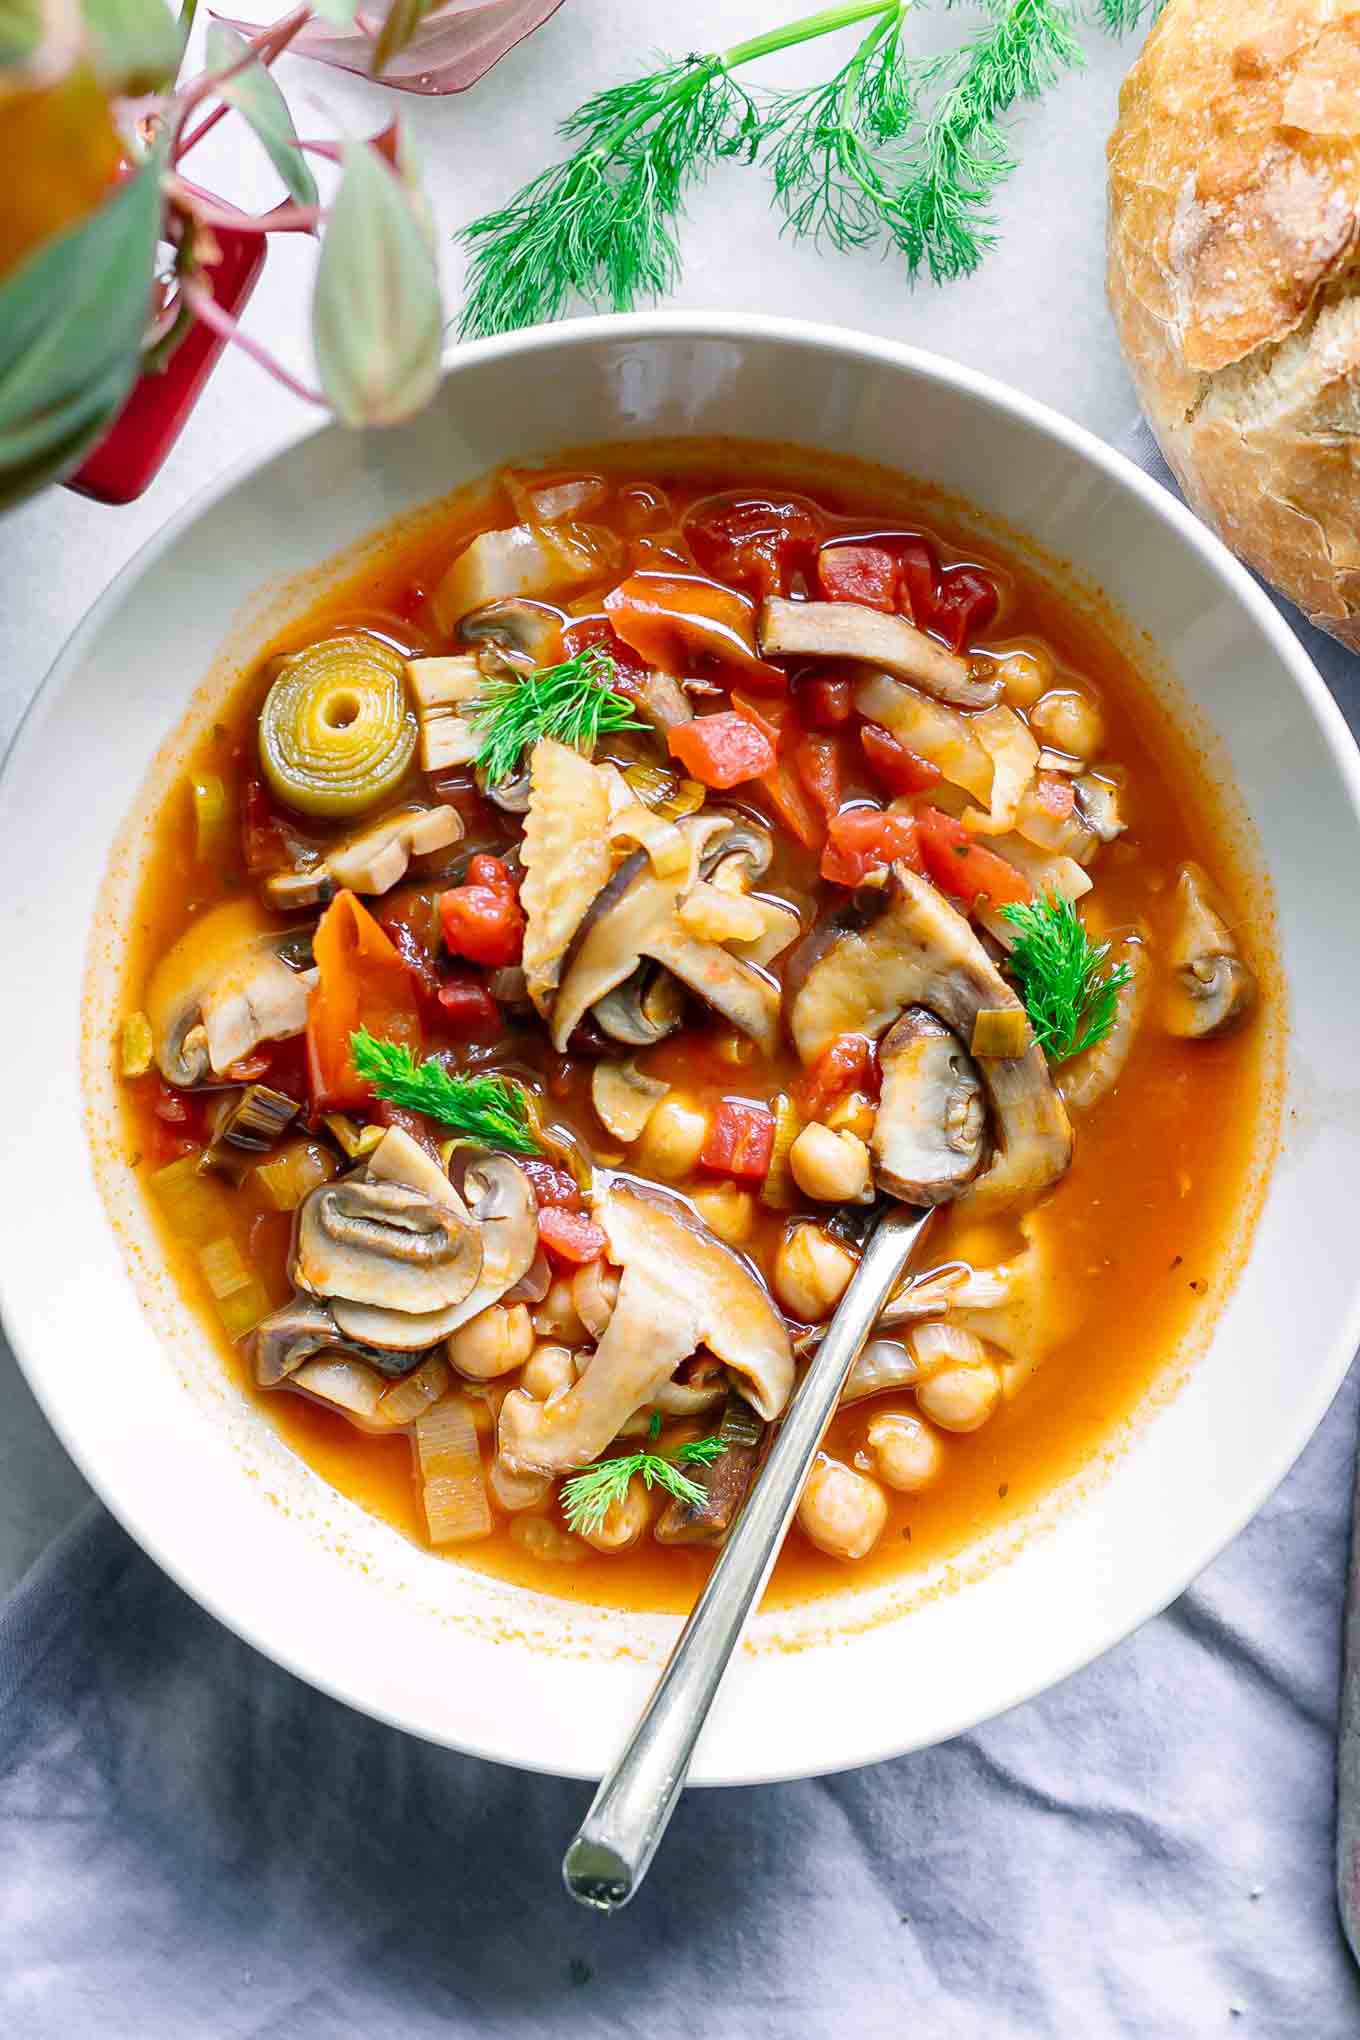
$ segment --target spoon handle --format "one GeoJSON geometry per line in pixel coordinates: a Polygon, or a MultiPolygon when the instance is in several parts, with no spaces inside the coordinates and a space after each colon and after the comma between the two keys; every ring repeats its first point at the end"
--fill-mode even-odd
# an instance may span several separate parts
{"type": "Polygon", "coordinates": [[[893,1207],[878,1224],[797,1395],[784,1418],[769,1454],[636,1726],[600,1788],[563,1861],[563,1876],[569,1894],[588,1906],[607,1913],[622,1909],[640,1886],[684,1786],[694,1749],[729,1662],[795,1512],[807,1473],[851,1369],[932,1213],[893,1207]]]}

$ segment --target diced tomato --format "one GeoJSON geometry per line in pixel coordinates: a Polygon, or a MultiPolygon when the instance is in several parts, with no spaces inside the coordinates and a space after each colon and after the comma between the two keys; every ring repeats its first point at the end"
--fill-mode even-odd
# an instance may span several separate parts
{"type": "Polygon", "coordinates": [[[437,994],[437,1001],[443,1024],[447,1030],[462,1037],[493,1038],[502,1031],[502,1014],[497,1001],[482,982],[470,973],[456,972],[441,981],[437,994]]]}
{"type": "Polygon", "coordinates": [[[797,688],[797,706],[803,721],[812,729],[837,730],[849,721],[853,707],[851,682],[843,678],[814,677],[799,684],[797,688]]]}
{"type": "Polygon", "coordinates": [[[852,1089],[877,1089],[875,1047],[868,1038],[859,1034],[844,1034],[834,1039],[804,1074],[797,1087],[799,1108],[806,1120],[818,1119],[837,1098],[852,1089]]]}
{"type": "Polygon", "coordinates": [[[895,544],[899,573],[899,603],[904,613],[921,628],[927,628],[931,624],[939,576],[938,566],[933,550],[924,540],[913,538],[895,544]]]}
{"type": "Polygon", "coordinates": [[[733,711],[698,716],[669,730],[668,749],[692,777],[711,789],[726,790],[749,779],[760,778],[775,768],[776,754],[774,743],[754,722],[733,711]]]}
{"type": "Polygon", "coordinates": [[[773,1116],[765,1107],[736,1100],[723,1100],[713,1118],[698,1161],[704,1170],[742,1180],[763,1181],[768,1171],[772,1154],[775,1128],[773,1116]]]}
{"type": "Polygon", "coordinates": [[[916,815],[921,850],[927,874],[941,890],[972,908],[982,896],[994,908],[1030,901],[1032,893],[1028,880],[1004,858],[976,843],[961,823],[931,806],[923,806],[916,815]]]}
{"type": "Polygon", "coordinates": [[[860,742],[868,765],[876,778],[891,795],[907,795],[926,790],[942,777],[939,767],[902,744],[894,735],[875,724],[864,722],[859,731],[860,742]]]}
{"type": "Polygon", "coordinates": [[[375,917],[415,976],[428,1001],[437,998],[440,982],[438,949],[441,935],[438,887],[428,886],[400,886],[375,906],[375,917]]]}
{"type": "Polygon", "coordinates": [[[583,1200],[579,1186],[570,1172],[542,1158],[526,1158],[517,1164],[528,1178],[534,1191],[539,1210],[555,1208],[565,1211],[580,1211],[583,1200]]]}
{"type": "Polygon", "coordinates": [[[584,1213],[550,1206],[539,1211],[538,1224],[540,1241],[549,1257],[558,1264],[583,1266],[603,1257],[608,1243],[602,1228],[584,1213]]]}
{"type": "Polygon", "coordinates": [[[387,1128],[396,1127],[408,1134],[435,1161],[440,1161],[440,1144],[445,1135],[446,1129],[430,1119],[427,1115],[404,1108],[384,1099],[376,1099],[370,1109],[371,1120],[387,1128]]]}
{"type": "Polygon", "coordinates": [[[896,612],[898,568],[892,553],[883,547],[868,544],[837,543],[822,547],[817,559],[817,576],[821,594],[829,601],[851,601],[888,613],[896,612]]]}
{"type": "Polygon", "coordinates": [[[226,1067],[222,1073],[225,1080],[231,1083],[245,1084],[257,1081],[265,1076],[271,1069],[271,1058],[265,1050],[258,1049],[251,1054],[226,1067]]]}
{"type": "Polygon", "coordinates": [[[1035,776],[1034,795],[1035,799],[1045,812],[1058,820],[1066,819],[1073,813],[1076,803],[1075,790],[1068,775],[1058,772],[1042,771],[1035,776]]]}
{"type": "Polygon", "coordinates": [[[157,1079],[156,1092],[152,1108],[156,1117],[166,1125],[184,1129],[186,1136],[201,1131],[202,1110],[200,1101],[186,1093],[167,1085],[163,1080],[157,1079]]]}
{"type": "MultiPolygon", "coordinates": [[[[811,801],[791,765],[777,759],[772,769],[763,775],[757,782],[776,818],[800,842],[809,848],[816,848],[825,840],[823,818],[811,801]]],[[[735,694],[731,697],[734,711],[763,733],[778,749],[784,738],[784,731],[779,724],[742,697],[735,694]]],[[[778,706],[788,722],[785,704],[778,706]]]]}
{"type": "Polygon", "coordinates": [[[733,494],[707,499],[693,506],[684,519],[684,531],[700,567],[720,580],[739,583],[760,598],[788,593],[795,572],[810,573],[822,533],[821,520],[813,506],[796,498],[774,499],[733,494]]]}
{"type": "Polygon", "coordinates": [[[736,590],[696,576],[677,573],[636,572],[606,594],[603,605],[618,636],[647,662],[673,675],[693,674],[697,668],[736,668],[748,683],[779,691],[787,684],[783,671],[761,659],[756,651],[754,604],[736,590]]]}
{"type": "Polygon", "coordinates": [[[399,594],[394,605],[395,613],[408,622],[417,623],[424,616],[428,601],[428,592],[419,581],[411,581],[399,594]]]}
{"type": "Polygon", "coordinates": [[[570,622],[562,630],[563,657],[569,660],[593,645],[606,652],[614,663],[615,677],[610,686],[632,700],[639,694],[650,669],[646,661],[621,639],[605,615],[593,615],[570,622]]]}
{"type": "Polygon", "coordinates": [[[259,876],[285,869],[290,862],[284,825],[273,806],[266,788],[260,780],[252,778],[243,785],[241,805],[241,834],[242,856],[247,872],[252,876],[259,876]]]}
{"type": "Polygon", "coordinates": [[[439,905],[445,943],[451,954],[487,967],[501,967],[517,963],[522,955],[525,919],[511,875],[501,859],[480,854],[470,859],[464,883],[441,894],[439,905]]]}
{"type": "Polygon", "coordinates": [[[999,607],[998,590],[991,578],[971,566],[947,569],[941,577],[933,608],[931,626],[957,654],[993,621],[999,607]]]}
{"type": "Polygon", "coordinates": [[[341,890],[319,921],[312,944],[319,976],[309,1000],[306,1034],[309,1090],[313,1115],[366,1105],[372,1097],[371,1087],[356,1072],[350,1048],[350,1034],[364,1027],[376,1037],[404,1043],[418,1056],[423,1043],[414,976],[385,932],[351,891],[341,890]]]}
{"type": "Polygon", "coordinates": [[[923,869],[914,815],[868,808],[843,810],[830,821],[820,867],[822,877],[831,883],[852,887],[861,884],[870,871],[900,860],[917,872],[923,869]]]}
{"type": "Polygon", "coordinates": [[[793,753],[793,766],[804,789],[828,823],[839,810],[843,795],[841,754],[838,740],[831,735],[811,731],[800,739],[793,753]]]}

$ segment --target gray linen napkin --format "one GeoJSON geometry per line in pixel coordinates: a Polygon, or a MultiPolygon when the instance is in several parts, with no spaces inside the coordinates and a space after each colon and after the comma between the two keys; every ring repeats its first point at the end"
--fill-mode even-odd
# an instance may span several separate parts
{"type": "MultiPolygon", "coordinates": [[[[1332,1898],[1332,1772],[1348,1497],[1360,1387],[1352,1378],[1289,1480],[1225,1555],[1172,1609],[1086,1671],[975,1733],[913,1758],[806,1784],[689,1795],[644,1893],[619,1920],[594,1921],[564,1898],[556,1866],[589,1791],[445,1753],[364,1720],[273,1667],[198,1609],[92,1504],[0,1612],[0,2036],[23,2040],[412,2040],[457,2034],[537,2040],[574,2034],[848,2040],[1098,2040],[1107,2034],[1161,2040],[1353,2040],[1360,2028],[1360,1986],[1340,1935],[1332,1898]]],[[[1360,666],[1305,626],[1300,631],[1354,724],[1360,724],[1360,666]]],[[[1133,451],[1155,472],[1149,441],[1133,451]]]]}

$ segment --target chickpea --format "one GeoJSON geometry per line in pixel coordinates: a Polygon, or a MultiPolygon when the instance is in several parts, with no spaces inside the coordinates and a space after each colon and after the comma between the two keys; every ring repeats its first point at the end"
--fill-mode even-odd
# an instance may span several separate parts
{"type": "Polygon", "coordinates": [[[826,1454],[820,1452],[806,1484],[796,1517],[805,1535],[825,1554],[844,1560],[855,1560],[866,1556],[881,1536],[887,1517],[887,1500],[876,1482],[826,1454]]]}
{"type": "Polygon", "coordinates": [[[871,1418],[866,1431],[866,1444],[873,1471],[890,1487],[901,1492],[913,1492],[928,1485],[939,1471],[943,1455],[941,1443],[936,1431],[922,1419],[905,1412],[882,1412],[871,1418]]]}
{"type": "Polygon", "coordinates": [[[641,1480],[634,1477],[623,1500],[612,1503],[599,1527],[581,1530],[580,1535],[597,1551],[613,1553],[628,1549],[639,1540],[650,1524],[652,1513],[652,1501],[641,1480]]]}
{"type": "Polygon", "coordinates": [[[754,1230],[756,1213],[755,1200],[750,1191],[740,1189],[734,1184],[725,1184],[694,1190],[692,1201],[704,1221],[717,1236],[730,1244],[740,1246],[750,1239],[754,1230]]]}
{"type": "Polygon", "coordinates": [[[851,1251],[813,1223],[801,1222],[787,1229],[775,1254],[773,1284],[778,1303],[789,1315],[806,1323],[820,1322],[836,1307],[858,1265],[851,1251]]]}
{"type": "Polygon", "coordinates": [[[1054,671],[1051,656],[1044,650],[1020,648],[1009,653],[997,661],[995,672],[1001,683],[1006,701],[1014,708],[1029,711],[1053,683],[1054,671]]]}
{"type": "Polygon", "coordinates": [[[634,1153],[637,1166],[641,1173],[677,1181],[690,1174],[696,1165],[708,1133],[708,1114],[673,1095],[661,1101],[651,1113],[634,1153]]]}
{"type": "Polygon", "coordinates": [[[619,1290],[619,1276],[609,1271],[601,1259],[580,1267],[572,1278],[571,1284],[573,1305],[580,1320],[592,1339],[597,1341],[603,1336],[612,1316],[619,1290]]]}
{"type": "Polygon", "coordinates": [[[991,1361],[970,1365],[960,1364],[948,1365],[931,1374],[916,1386],[916,1400],[921,1411],[946,1431],[970,1433],[982,1426],[994,1412],[1000,1399],[1001,1385],[998,1369],[991,1361]]]}
{"type": "Polygon", "coordinates": [[[826,1112],[824,1123],[837,1133],[848,1132],[867,1143],[873,1131],[876,1117],[876,1108],[872,1099],[862,1091],[855,1090],[847,1093],[833,1104],[826,1112]]]}
{"type": "Polygon", "coordinates": [[[504,1512],[511,1514],[541,1506],[552,1490],[552,1475],[513,1471],[498,1455],[493,1457],[488,1475],[488,1484],[493,1500],[504,1512]]]}
{"type": "Polygon", "coordinates": [[[553,1280],[543,1300],[535,1309],[532,1317],[533,1329],[541,1336],[578,1343],[585,1337],[585,1327],[576,1309],[571,1278],[560,1276],[553,1280]]]}
{"type": "Polygon", "coordinates": [[[556,1394],[572,1385],[577,1377],[573,1353],[563,1344],[540,1342],[523,1368],[520,1385],[538,1402],[546,1403],[556,1394]]]}
{"type": "Polygon", "coordinates": [[[522,1303],[509,1307],[493,1304],[477,1314],[450,1336],[448,1343],[449,1359],[459,1372],[475,1380],[489,1380],[505,1374],[522,1365],[533,1351],[534,1333],[527,1308],[522,1303]]]}
{"type": "Polygon", "coordinates": [[[581,1541],[546,1516],[520,1515],[511,1523],[509,1533],[512,1541],[536,1560],[558,1563],[579,1563],[589,1555],[581,1541]]]}
{"type": "Polygon", "coordinates": [[[1031,711],[1030,724],[1034,734],[1043,744],[1086,761],[1093,756],[1103,741],[1103,717],[1092,698],[1073,689],[1063,688],[1046,692],[1031,711]]]}
{"type": "Polygon", "coordinates": [[[822,1122],[812,1121],[799,1132],[789,1151],[789,1163],[796,1184],[810,1199],[838,1203],[863,1200],[870,1189],[871,1172],[869,1152],[863,1140],[855,1132],[836,1132],[822,1122]]]}

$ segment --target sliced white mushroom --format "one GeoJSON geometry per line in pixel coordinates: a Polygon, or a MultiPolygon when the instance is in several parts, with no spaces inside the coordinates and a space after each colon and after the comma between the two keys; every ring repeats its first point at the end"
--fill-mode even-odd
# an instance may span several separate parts
{"type": "Polygon", "coordinates": [[[997,837],[1014,829],[1022,798],[1034,782],[1040,749],[1022,719],[1009,706],[999,703],[972,719],[972,730],[993,763],[989,810],[985,814],[976,808],[966,809],[963,819],[973,832],[997,837]]]}
{"type": "Polygon", "coordinates": [[[594,1211],[606,1234],[610,1259],[622,1268],[618,1297],[606,1331],[580,1378],[564,1393],[541,1405],[521,1391],[513,1391],[501,1408],[499,1454],[514,1469],[559,1472],[591,1463],[636,1412],[650,1405],[681,1362],[701,1343],[746,1379],[745,1394],[761,1415],[772,1419],[784,1406],[792,1385],[792,1353],[782,1321],[746,1264],[687,1219],[681,1208],[620,1187],[609,1190],[594,1211]]]}
{"type": "Polygon", "coordinates": [[[529,995],[541,1014],[547,1015],[560,976],[563,960],[575,934],[610,878],[612,867],[609,838],[610,788],[606,774],[569,746],[544,738],[535,747],[531,759],[530,798],[520,850],[525,875],[519,898],[526,918],[523,961],[529,995]]]}
{"type": "MultiPolygon", "coordinates": [[[[436,1201],[405,1183],[372,1179],[363,1171],[310,1192],[300,1209],[291,1274],[297,1289],[314,1296],[356,1303],[403,1315],[434,1314],[462,1301],[475,1288],[482,1263],[480,1235],[465,1211],[460,1216],[448,1201],[436,1201]]],[[[359,1327],[340,1325],[351,1337],[364,1337],[359,1327]]]]}
{"type": "Polygon", "coordinates": [[[1128,965],[1129,977],[1116,994],[1114,1022],[1103,1039],[1062,1066],[1057,1084],[1069,1111],[1087,1111],[1108,1094],[1120,1077],[1147,1005],[1154,970],[1146,943],[1136,935],[1125,938],[1113,951],[1111,961],[1128,965]]]}
{"type": "Polygon", "coordinates": [[[564,614],[551,606],[519,596],[495,600],[463,616],[458,629],[459,639],[466,644],[492,646],[510,665],[529,670],[555,665],[561,657],[561,630],[566,620],[564,614]]]}
{"type": "MultiPolygon", "coordinates": [[[[811,1063],[842,1033],[877,1037],[910,1006],[927,1007],[959,1040],[971,1042],[978,1011],[1018,1009],[1021,1001],[1000,976],[968,923],[934,887],[901,864],[892,867],[886,888],[870,902],[837,918],[810,938],[806,954],[790,965],[785,982],[792,987],[787,1022],[803,1063],[811,1063]]],[[[1021,1057],[988,1059],[981,1071],[992,1111],[993,1158],[968,1195],[998,1205],[1047,1186],[1067,1169],[1072,1147],[1071,1128],[1040,1048],[1032,1045],[1021,1057]]]]}
{"type": "Polygon", "coordinates": [[[147,986],[145,1004],[160,1072],[167,1082],[186,1089],[222,1075],[263,1043],[301,1034],[306,1023],[308,995],[317,978],[316,970],[294,971],[281,955],[297,938],[297,931],[280,932],[270,926],[253,898],[232,899],[198,916],[156,967],[147,986]]]}
{"type": "Polygon", "coordinates": [[[593,1004],[590,1014],[602,1031],[615,1041],[634,1047],[650,1046],[676,1032],[683,1022],[685,1006],[684,988],[659,965],[645,960],[620,985],[593,1004]]]}
{"type": "Polygon", "coordinates": [[[471,763],[478,749],[478,739],[464,712],[484,683],[475,655],[412,659],[407,662],[408,683],[416,703],[420,734],[420,767],[427,773],[435,773],[471,763]]]}
{"type": "Polygon", "coordinates": [[[657,1103],[668,1093],[669,1086],[640,1072],[633,1063],[601,1060],[593,1068],[591,1080],[592,1103],[602,1123],[617,1139],[630,1143],[639,1137],[657,1103]]]}
{"type": "Polygon", "coordinates": [[[918,1006],[909,1008],[880,1044],[882,1089],[871,1142],[877,1182],[884,1189],[914,1205],[931,1205],[952,1199],[975,1176],[982,1164],[986,1141],[986,1101],[979,1069],[958,1039],[930,1011],[918,1006]]]}
{"type": "Polygon", "coordinates": [[[414,1351],[387,1352],[360,1346],[344,1338],[328,1306],[319,1299],[298,1295],[255,1327],[250,1340],[255,1380],[263,1388],[277,1387],[314,1355],[336,1353],[359,1359],[387,1377],[402,1377],[417,1365],[421,1355],[414,1351]]]}
{"type": "Polygon", "coordinates": [[[270,874],[261,888],[268,905],[277,911],[327,904],[341,888],[369,896],[385,894],[405,876],[413,857],[428,855],[458,842],[465,831],[458,810],[447,805],[426,806],[412,803],[401,807],[362,829],[328,846],[324,859],[306,871],[270,874]]]}
{"type": "Polygon", "coordinates": [[[969,708],[986,708],[998,700],[1002,683],[994,677],[974,678],[969,663],[899,615],[887,614],[853,602],[794,601],[772,596],[763,603],[758,617],[758,641],[762,656],[832,657],[880,668],[898,679],[910,681],[942,701],[969,708]]]}
{"type": "Polygon", "coordinates": [[[1174,902],[1175,922],[1166,954],[1172,978],[1164,999],[1164,1021],[1171,1033],[1187,1038],[1204,1039],[1223,1034],[1241,1022],[1253,1008],[1257,991],[1255,975],[1240,955],[1233,933],[1213,902],[1210,881],[1200,866],[1187,862],[1178,875],[1174,902]]]}

